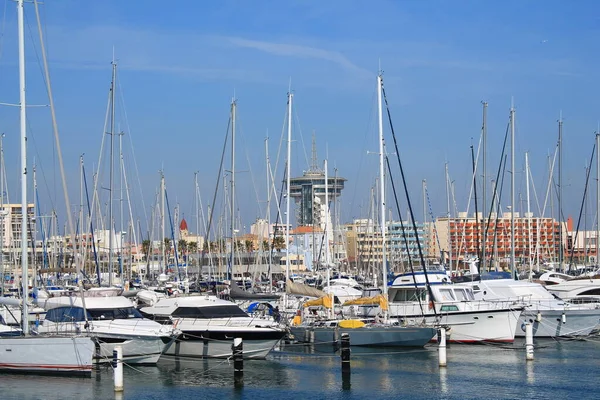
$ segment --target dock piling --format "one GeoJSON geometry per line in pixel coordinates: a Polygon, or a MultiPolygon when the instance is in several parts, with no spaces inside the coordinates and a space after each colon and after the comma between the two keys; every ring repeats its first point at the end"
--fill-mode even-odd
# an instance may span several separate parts
{"type": "Polygon", "coordinates": [[[534,353],[533,332],[533,328],[532,324],[528,323],[525,324],[526,346],[526,360],[529,361],[533,361],[534,359],[534,353]]]}
{"type": "Polygon", "coordinates": [[[444,327],[441,327],[438,331],[438,338],[439,344],[438,348],[439,356],[439,367],[447,367],[446,343],[446,331],[444,327]]]}
{"type": "Polygon", "coordinates": [[[123,383],[123,355],[121,346],[116,346],[113,351],[113,360],[114,384],[114,392],[121,392],[124,390],[123,383]]]}
{"type": "Polygon", "coordinates": [[[234,367],[234,382],[236,386],[243,385],[243,342],[242,338],[234,338],[232,346],[232,355],[234,367]]]}

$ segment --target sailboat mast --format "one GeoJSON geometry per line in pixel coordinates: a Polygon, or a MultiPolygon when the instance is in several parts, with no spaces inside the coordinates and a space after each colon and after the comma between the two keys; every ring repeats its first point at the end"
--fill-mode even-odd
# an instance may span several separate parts
{"type": "Polygon", "coordinates": [[[562,211],[562,128],[563,130],[562,111],[558,121],[558,186],[558,208],[559,230],[559,271],[563,271],[564,252],[563,251],[563,234],[562,211]]]}
{"type": "Polygon", "coordinates": [[[514,280],[516,267],[515,264],[515,217],[514,207],[515,201],[515,153],[514,155],[515,147],[515,112],[514,105],[511,105],[510,114],[511,143],[511,225],[510,223],[511,229],[511,256],[510,260],[511,266],[511,276],[514,280]]]}
{"type": "Polygon", "coordinates": [[[27,157],[26,144],[27,140],[26,131],[26,99],[25,76],[25,56],[24,33],[24,0],[18,0],[17,6],[18,16],[18,39],[19,61],[20,112],[20,146],[21,158],[20,162],[21,172],[21,254],[22,280],[22,326],[23,334],[29,335],[28,310],[27,302],[28,298],[28,271],[27,216],[27,157]]]}
{"type": "Polygon", "coordinates": [[[527,221],[528,243],[528,251],[529,275],[529,279],[531,282],[532,276],[533,263],[532,248],[533,247],[532,242],[531,215],[530,206],[530,199],[529,176],[529,163],[528,152],[525,153],[526,175],[526,186],[527,208],[527,221]]]}
{"type": "Polygon", "coordinates": [[[600,256],[600,154],[600,131],[596,131],[596,146],[597,150],[596,159],[597,163],[596,167],[597,179],[597,188],[596,211],[596,230],[595,251],[596,257],[595,261],[597,266],[600,265],[599,254],[600,256]]]}
{"type": "Polygon", "coordinates": [[[109,179],[109,199],[108,222],[109,243],[108,256],[108,264],[109,279],[108,284],[110,288],[112,285],[113,263],[113,203],[114,165],[113,155],[114,149],[115,114],[115,90],[116,68],[116,63],[113,59],[112,66],[112,77],[110,95],[111,93],[111,112],[110,123],[111,121],[110,134],[109,179]]]}
{"type": "Polygon", "coordinates": [[[160,184],[161,213],[161,235],[160,240],[162,252],[162,261],[164,264],[164,273],[167,273],[166,247],[165,236],[165,185],[164,174],[162,170],[160,172],[161,179],[160,184]]]}
{"type": "Polygon", "coordinates": [[[383,294],[386,299],[387,297],[387,276],[386,239],[385,192],[385,177],[384,172],[385,150],[383,132],[382,98],[382,77],[380,73],[377,78],[378,110],[379,149],[379,165],[380,193],[380,225],[382,241],[382,260],[383,294]]]}
{"type": "Polygon", "coordinates": [[[482,241],[482,250],[480,264],[482,273],[486,271],[486,259],[487,237],[487,214],[486,209],[487,201],[486,192],[487,194],[486,174],[487,162],[486,158],[487,154],[487,112],[488,102],[482,102],[483,107],[482,126],[483,161],[482,194],[482,206],[483,218],[482,241]]]}
{"type": "Polygon", "coordinates": [[[3,140],[5,135],[3,132],[0,136],[0,225],[1,223],[0,232],[0,269],[1,277],[0,296],[4,296],[5,281],[4,248],[4,218],[5,214],[4,209],[4,161],[3,144],[3,140]]]}
{"type": "Polygon", "coordinates": [[[453,265],[452,258],[453,254],[452,245],[453,247],[452,240],[452,234],[450,218],[451,217],[450,186],[449,176],[448,169],[448,164],[446,161],[445,166],[446,189],[447,201],[447,220],[448,242],[449,269],[451,273],[453,270],[453,265]]]}
{"type": "Polygon", "coordinates": [[[231,211],[231,224],[230,228],[231,232],[231,250],[229,264],[229,278],[233,281],[235,245],[235,218],[236,214],[235,209],[235,150],[236,128],[236,100],[233,98],[231,105],[232,134],[231,159],[231,189],[230,193],[231,211]]]}
{"type": "Polygon", "coordinates": [[[266,206],[267,214],[267,246],[266,251],[268,251],[268,262],[269,280],[269,284],[270,292],[273,292],[272,260],[272,250],[271,252],[272,241],[270,236],[271,218],[271,213],[270,208],[271,204],[270,175],[269,143],[268,135],[265,139],[265,146],[266,168],[266,184],[267,202],[266,206]]]}
{"type": "Polygon", "coordinates": [[[328,165],[327,158],[324,162],[325,184],[325,231],[324,235],[325,243],[325,263],[328,269],[330,268],[330,263],[329,234],[330,230],[329,217],[329,196],[328,189],[329,191],[328,182],[328,165]]]}
{"type": "Polygon", "coordinates": [[[286,283],[289,279],[290,269],[289,235],[290,223],[290,200],[291,194],[290,194],[291,154],[292,121],[293,123],[292,112],[292,105],[293,95],[290,88],[288,95],[288,119],[287,142],[287,147],[286,184],[286,244],[285,242],[286,250],[286,283]]]}

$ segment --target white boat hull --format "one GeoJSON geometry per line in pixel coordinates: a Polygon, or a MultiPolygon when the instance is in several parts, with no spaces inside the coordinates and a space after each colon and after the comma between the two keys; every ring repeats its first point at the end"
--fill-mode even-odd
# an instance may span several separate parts
{"type": "Polygon", "coordinates": [[[530,322],[533,326],[533,331],[534,337],[558,337],[587,336],[597,329],[600,322],[600,310],[594,309],[581,309],[553,310],[545,309],[536,310],[533,305],[526,309],[520,317],[516,336],[525,337],[525,324],[530,322]]]}
{"type": "MultiPolygon", "coordinates": [[[[224,341],[218,340],[187,340],[184,333],[163,353],[168,356],[202,358],[228,358],[232,356],[232,349],[233,339],[224,341]]],[[[264,359],[281,339],[259,339],[257,340],[243,340],[243,357],[246,359],[264,359]]]]}
{"type": "Polygon", "coordinates": [[[115,339],[105,336],[92,336],[94,342],[99,345],[99,353],[97,346],[94,358],[99,362],[111,362],[113,357],[113,352],[116,346],[121,346],[123,353],[123,360],[130,364],[156,364],[164,350],[169,343],[165,344],[162,339],[157,337],[143,338],[126,338],[120,337],[115,339]]]}
{"type": "MultiPolygon", "coordinates": [[[[425,316],[420,315],[420,309],[415,310],[413,306],[406,307],[390,304],[390,316],[408,324],[415,324],[423,321],[427,324],[449,327],[447,342],[462,343],[495,342],[513,343],[515,337],[522,309],[504,308],[472,310],[449,312],[443,312],[437,309],[437,316],[428,307],[426,303],[424,307],[425,316]]],[[[433,341],[438,340],[435,336],[433,341]]]]}
{"type": "Polygon", "coordinates": [[[0,339],[0,371],[42,374],[59,374],[85,376],[91,376],[92,368],[92,359],[94,352],[94,342],[88,337],[66,337],[44,336],[33,336],[31,337],[16,337],[0,339]]]}

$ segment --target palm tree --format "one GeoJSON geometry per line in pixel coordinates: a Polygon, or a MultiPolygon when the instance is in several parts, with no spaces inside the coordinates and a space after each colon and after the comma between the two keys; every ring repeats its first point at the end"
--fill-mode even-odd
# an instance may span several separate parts
{"type": "Polygon", "coordinates": [[[142,253],[145,255],[146,259],[149,259],[149,254],[151,243],[152,242],[148,239],[144,239],[142,243],[142,253]]]}
{"type": "Polygon", "coordinates": [[[281,236],[278,236],[274,238],[273,243],[273,247],[277,250],[279,251],[283,249],[287,248],[285,241],[285,238],[281,236]]]}
{"type": "Polygon", "coordinates": [[[254,245],[252,240],[245,240],[245,250],[248,252],[252,252],[254,249],[254,245]]]}

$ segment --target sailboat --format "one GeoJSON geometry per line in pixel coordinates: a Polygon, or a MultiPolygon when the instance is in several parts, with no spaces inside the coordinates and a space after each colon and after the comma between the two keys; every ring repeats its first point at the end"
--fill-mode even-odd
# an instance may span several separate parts
{"type": "MultiPolygon", "coordinates": [[[[377,75],[378,101],[380,166],[379,170],[380,176],[380,225],[382,241],[382,275],[383,295],[377,306],[383,311],[384,320],[380,321],[378,316],[373,323],[372,320],[363,321],[355,319],[315,321],[306,321],[290,328],[296,339],[300,341],[337,345],[341,333],[349,334],[350,344],[354,346],[377,347],[421,347],[428,343],[437,333],[435,328],[414,324],[409,326],[390,321],[388,317],[386,255],[385,247],[386,239],[386,224],[384,167],[385,149],[383,133],[382,110],[382,75],[377,75]]],[[[330,295],[322,300],[323,306],[331,311],[333,302],[330,295]]],[[[304,308],[313,305],[309,302],[303,305],[304,308]]]]}
{"type": "MultiPolygon", "coordinates": [[[[23,298],[19,304],[22,308],[22,336],[0,338],[0,371],[13,371],[43,374],[62,374],[91,376],[94,345],[90,337],[71,336],[67,337],[59,336],[31,336],[29,330],[28,307],[27,301],[28,295],[28,245],[27,230],[23,228],[21,232],[21,259],[23,298]]],[[[27,226],[27,189],[26,104],[24,37],[24,0],[18,0],[17,4],[18,18],[20,94],[21,172],[21,198],[22,210],[21,227],[27,226]]]]}

